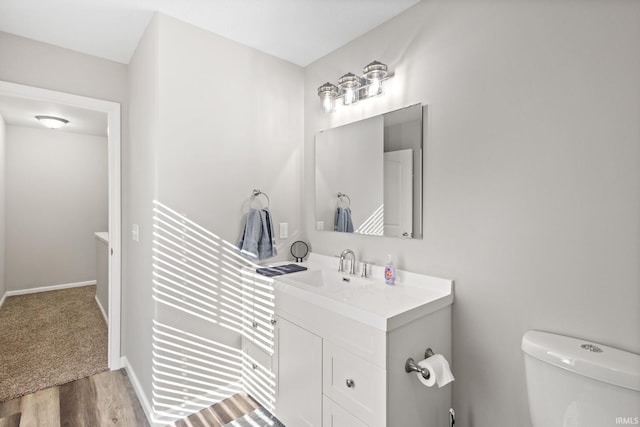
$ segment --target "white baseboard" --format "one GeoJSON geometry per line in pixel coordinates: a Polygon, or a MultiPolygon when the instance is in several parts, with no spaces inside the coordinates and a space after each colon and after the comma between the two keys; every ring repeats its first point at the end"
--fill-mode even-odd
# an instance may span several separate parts
{"type": "Polygon", "coordinates": [[[94,297],[99,308],[107,325],[109,324],[108,319],[108,317],[105,310],[97,296],[96,294],[94,297]]]}
{"type": "Polygon", "coordinates": [[[154,415],[153,409],[148,398],[145,393],[133,369],[125,356],[121,356],[121,366],[127,371],[128,377],[142,407],[148,422],[151,427],[162,427],[166,425],[164,424],[155,423],[153,413],[154,415]]]}
{"type": "Polygon", "coordinates": [[[92,285],[96,285],[96,280],[89,281],[79,282],[63,284],[46,286],[26,289],[18,290],[7,291],[5,295],[6,297],[13,296],[44,292],[65,289],[85,286],[92,285]]]}
{"type": "MultiPolygon", "coordinates": [[[[150,401],[144,391],[133,369],[125,356],[121,356],[121,366],[126,370],[131,383],[146,416],[148,422],[151,427],[166,427],[170,419],[181,419],[183,415],[174,414],[170,411],[160,414],[157,416],[151,405],[150,401]]],[[[189,401],[189,406],[198,406],[205,409],[217,400],[209,395],[215,395],[215,392],[189,401]]],[[[234,384],[238,384],[238,388],[241,389],[240,383],[231,383],[234,384]]]]}
{"type": "Polygon", "coordinates": [[[7,295],[6,292],[5,292],[0,299],[0,308],[1,308],[5,300],[7,295]]]}

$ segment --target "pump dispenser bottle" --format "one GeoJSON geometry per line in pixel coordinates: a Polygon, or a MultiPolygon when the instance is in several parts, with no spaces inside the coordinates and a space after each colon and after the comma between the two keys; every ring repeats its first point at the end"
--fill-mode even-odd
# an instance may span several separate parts
{"type": "Polygon", "coordinates": [[[388,262],[385,267],[384,271],[384,275],[385,283],[388,285],[394,285],[396,276],[395,274],[395,270],[394,266],[392,262],[392,256],[388,254],[388,262]]]}

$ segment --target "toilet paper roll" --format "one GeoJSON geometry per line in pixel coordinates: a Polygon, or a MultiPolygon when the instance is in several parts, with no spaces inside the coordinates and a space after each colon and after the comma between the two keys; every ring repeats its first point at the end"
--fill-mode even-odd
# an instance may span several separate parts
{"type": "Polygon", "coordinates": [[[430,387],[437,383],[439,388],[455,380],[447,360],[440,354],[436,354],[426,359],[422,360],[418,363],[419,366],[428,370],[430,375],[429,379],[425,379],[418,371],[417,376],[421,383],[428,387],[430,387]]]}
{"type": "Polygon", "coordinates": [[[418,363],[419,366],[428,370],[430,375],[428,379],[424,378],[421,372],[416,372],[417,377],[421,383],[427,387],[432,387],[436,382],[436,378],[432,369],[429,365],[425,363],[426,359],[419,362],[418,363]]]}

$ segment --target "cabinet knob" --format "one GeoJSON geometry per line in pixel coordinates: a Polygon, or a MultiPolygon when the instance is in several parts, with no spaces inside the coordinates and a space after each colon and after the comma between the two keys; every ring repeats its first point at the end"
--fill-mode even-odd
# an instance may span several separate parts
{"type": "Polygon", "coordinates": [[[353,388],[355,387],[355,383],[353,379],[347,379],[346,382],[346,386],[349,388],[353,388]]]}
{"type": "Polygon", "coordinates": [[[277,321],[275,317],[272,317],[270,321],[271,324],[274,325],[278,322],[277,321]]]}
{"type": "Polygon", "coordinates": [[[258,326],[258,325],[257,321],[253,321],[252,323],[252,327],[255,328],[259,327],[258,326]]]}

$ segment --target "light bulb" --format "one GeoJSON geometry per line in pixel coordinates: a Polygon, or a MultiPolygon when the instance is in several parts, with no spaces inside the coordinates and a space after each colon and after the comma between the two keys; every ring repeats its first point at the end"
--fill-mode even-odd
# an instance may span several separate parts
{"type": "Polygon", "coordinates": [[[375,96],[380,94],[381,92],[381,83],[380,79],[376,79],[378,78],[372,80],[368,89],[368,96],[375,96]]]}
{"type": "Polygon", "coordinates": [[[345,90],[344,99],[344,103],[345,105],[349,105],[357,103],[358,99],[358,89],[349,88],[345,90]]]}
{"type": "Polygon", "coordinates": [[[323,111],[327,113],[330,112],[334,109],[334,102],[333,97],[329,96],[325,96],[322,100],[323,111]]]}
{"type": "Polygon", "coordinates": [[[341,77],[338,81],[338,85],[343,95],[343,101],[344,105],[349,105],[357,103],[359,95],[360,82],[360,78],[352,73],[347,73],[341,77]]]}

